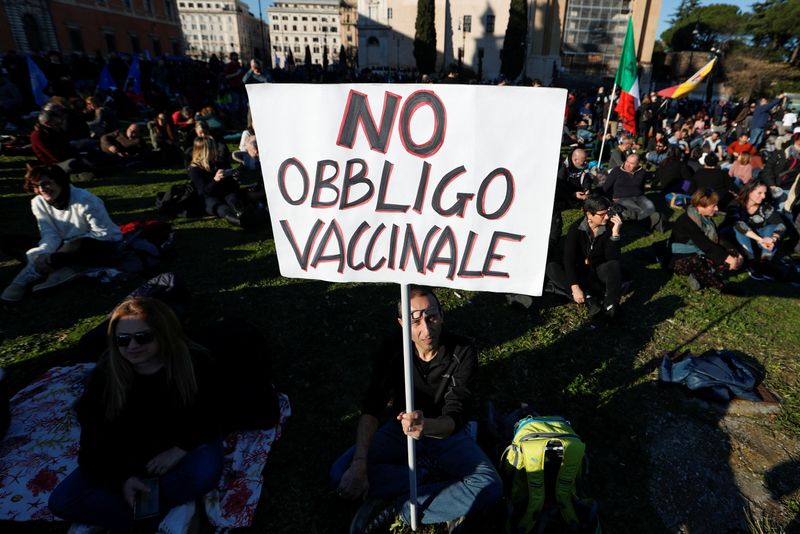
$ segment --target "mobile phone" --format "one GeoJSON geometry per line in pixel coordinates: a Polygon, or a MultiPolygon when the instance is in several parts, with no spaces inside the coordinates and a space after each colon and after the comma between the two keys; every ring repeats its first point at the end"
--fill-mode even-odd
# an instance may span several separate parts
{"type": "Polygon", "coordinates": [[[134,519],[140,519],[154,516],[159,513],[159,478],[146,478],[141,481],[148,487],[149,492],[140,491],[136,492],[134,503],[134,519]]]}

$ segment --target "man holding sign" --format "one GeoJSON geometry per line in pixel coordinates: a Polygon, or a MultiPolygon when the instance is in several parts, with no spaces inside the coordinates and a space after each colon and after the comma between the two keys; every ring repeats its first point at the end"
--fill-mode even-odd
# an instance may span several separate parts
{"type": "Polygon", "coordinates": [[[366,495],[370,500],[357,515],[351,532],[366,532],[371,523],[390,520],[397,512],[406,523],[410,523],[406,455],[406,435],[416,439],[421,484],[418,490],[418,512],[423,524],[442,523],[482,511],[502,496],[502,483],[493,465],[467,431],[465,417],[478,364],[476,351],[469,340],[443,330],[443,315],[438,300],[429,288],[410,286],[412,337],[414,348],[414,405],[417,409],[410,413],[395,408],[388,422],[379,427],[379,419],[390,401],[394,407],[402,405],[403,385],[402,343],[397,335],[384,344],[377,355],[358,426],[356,445],[339,458],[330,471],[338,494],[345,499],[356,499],[366,495]],[[426,483],[432,476],[437,482],[426,483]]]}

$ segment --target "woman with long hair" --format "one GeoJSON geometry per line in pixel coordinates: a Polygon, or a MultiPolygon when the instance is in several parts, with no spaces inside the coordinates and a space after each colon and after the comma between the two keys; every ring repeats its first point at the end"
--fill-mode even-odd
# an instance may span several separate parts
{"type": "Polygon", "coordinates": [[[722,225],[725,232],[733,235],[743,256],[751,269],[751,277],[758,279],[773,278],[788,281],[797,280],[797,275],[794,266],[787,257],[780,262],[774,261],[779,250],[779,241],[787,229],[778,211],[766,200],[767,186],[758,179],[753,179],[741,188],[735,201],[728,207],[725,220],[722,225]]]}
{"type": "Polygon", "coordinates": [[[735,187],[741,188],[753,179],[753,167],[751,163],[751,155],[746,152],[742,152],[728,170],[730,176],[734,179],[735,187]]]}
{"type": "Polygon", "coordinates": [[[222,169],[217,166],[217,145],[213,138],[209,136],[195,138],[193,145],[192,155],[188,170],[189,177],[196,191],[203,198],[207,213],[224,219],[235,226],[241,226],[241,216],[245,207],[241,199],[238,178],[238,171],[231,169],[222,169]]]}
{"type": "Polygon", "coordinates": [[[222,472],[222,442],[218,425],[217,404],[212,394],[217,389],[208,382],[213,375],[208,354],[186,337],[176,316],[167,305],[156,299],[136,297],[122,302],[112,313],[108,328],[108,349],[89,378],[83,395],[75,405],[81,431],[78,467],[52,493],[48,506],[55,515],[72,522],[104,527],[116,532],[129,532],[134,520],[143,510],[135,508],[149,499],[156,502],[159,516],[163,517],[170,509],[195,500],[215,487],[222,472]]]}
{"type": "Polygon", "coordinates": [[[0,295],[0,301],[17,302],[24,298],[29,287],[34,284],[34,291],[50,288],[76,277],[81,267],[113,265],[116,261],[116,248],[123,235],[111,219],[102,201],[90,192],[70,185],[69,177],[63,169],[57,165],[29,167],[25,178],[24,191],[36,194],[31,201],[31,209],[39,229],[38,245],[36,237],[17,238],[17,246],[27,242],[31,247],[24,247],[25,254],[14,254],[27,263],[24,267],[0,295]]]}
{"type": "Polygon", "coordinates": [[[734,246],[728,244],[721,240],[713,217],[718,211],[719,194],[711,188],[700,188],[692,195],[690,204],[682,215],[674,223],[670,240],[671,257],[670,268],[676,273],[688,277],[689,286],[693,289],[704,287],[711,287],[725,292],[730,289],[725,283],[725,275],[741,267],[743,259],[734,246]]]}

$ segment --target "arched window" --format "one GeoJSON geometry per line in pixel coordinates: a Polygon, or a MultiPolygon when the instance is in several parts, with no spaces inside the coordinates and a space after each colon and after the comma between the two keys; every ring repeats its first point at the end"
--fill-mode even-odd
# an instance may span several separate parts
{"type": "Polygon", "coordinates": [[[32,14],[28,13],[22,16],[22,23],[29,49],[34,52],[43,51],[45,47],[39,27],[35,18],[32,14]]]}

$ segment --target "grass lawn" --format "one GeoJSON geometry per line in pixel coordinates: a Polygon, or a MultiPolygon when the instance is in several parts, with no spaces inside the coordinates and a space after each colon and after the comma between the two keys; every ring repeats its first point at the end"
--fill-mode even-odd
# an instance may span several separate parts
{"type": "MultiPolygon", "coordinates": [[[[800,289],[776,283],[750,281],[743,274],[737,277],[750,292],[748,297],[725,296],[710,290],[691,292],[683,280],[635,258],[631,253],[664,236],[647,236],[629,224],[624,233],[624,260],[635,280],[634,290],[623,303],[624,320],[605,329],[591,329],[584,311],[548,296],[537,300],[532,310],[507,305],[504,295],[446,290],[440,291],[449,327],[476,338],[482,365],[477,391],[476,414],[482,419],[488,400],[505,412],[525,401],[541,414],[564,414],[586,442],[591,464],[589,494],[600,501],[605,532],[666,532],[646,491],[649,474],[645,430],[651,409],[681,409],[674,395],[652,385],[662,352],[680,347],[698,353],[711,348],[735,349],[748,355],[766,372],[765,384],[784,399],[782,412],[768,424],[778,432],[800,437],[800,400],[798,394],[800,339],[800,289]]],[[[400,286],[341,284],[281,278],[273,244],[267,232],[247,233],[218,220],[177,220],[173,221],[177,233],[176,254],[161,267],[183,275],[195,297],[193,316],[206,321],[223,314],[247,317],[262,328],[272,347],[277,387],[289,395],[294,412],[268,461],[262,498],[253,532],[334,534],[345,530],[354,509],[338,501],[326,483],[329,464],[353,442],[361,398],[369,372],[371,353],[382,334],[395,327],[393,310],[400,286]]],[[[138,278],[102,286],[98,281],[80,281],[51,292],[33,295],[17,305],[0,304],[0,366],[7,368],[14,392],[49,367],[82,359],[72,351],[79,337],[102,319],[120,299],[144,280],[138,278]]],[[[183,169],[125,171],[79,184],[102,198],[117,224],[159,216],[153,211],[155,193],[186,179],[183,169]]],[[[28,196],[21,189],[25,158],[0,157],[0,215],[3,232],[35,231],[28,196]]],[[[2,532],[65,532],[66,526],[0,523],[2,532]]],[[[0,283],[4,288],[21,265],[0,257],[0,283]]],[[[565,226],[579,214],[572,211],[565,216],[565,226]]]]}

